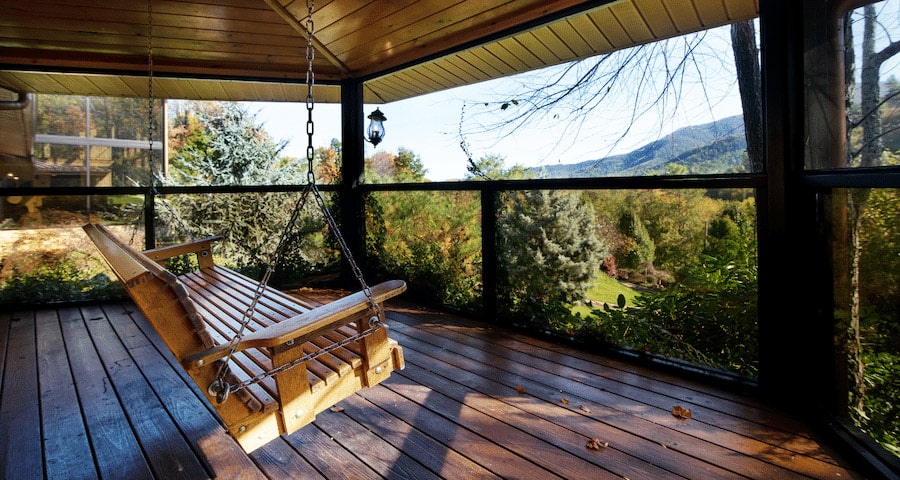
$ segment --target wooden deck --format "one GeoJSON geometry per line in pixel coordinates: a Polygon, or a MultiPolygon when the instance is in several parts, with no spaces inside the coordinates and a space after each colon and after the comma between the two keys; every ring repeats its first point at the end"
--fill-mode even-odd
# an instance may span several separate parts
{"type": "Polygon", "coordinates": [[[705,386],[442,313],[393,304],[388,316],[392,335],[403,346],[408,366],[381,385],[356,394],[296,433],[279,438],[247,456],[223,430],[212,410],[176,365],[162,343],[130,303],[0,313],[0,477],[8,479],[73,478],[273,478],[426,479],[515,478],[532,479],[789,478],[862,479],[799,423],[749,400],[705,386]],[[676,418],[671,411],[677,405],[691,410],[691,419],[676,418]],[[593,438],[599,449],[587,448],[593,438]]]}

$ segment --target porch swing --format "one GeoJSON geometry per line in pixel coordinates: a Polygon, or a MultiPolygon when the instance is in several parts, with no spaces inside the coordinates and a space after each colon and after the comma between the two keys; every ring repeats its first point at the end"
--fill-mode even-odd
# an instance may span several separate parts
{"type": "MultiPolygon", "coordinates": [[[[308,5],[307,87],[308,180],[261,281],[257,282],[213,262],[212,247],[219,236],[143,251],[136,250],[101,224],[88,223],[83,227],[129,295],[220,416],[229,434],[249,453],[282,434],[290,434],[313,421],[316,415],[362,388],[374,386],[405,366],[402,350],[396,341],[388,338],[382,303],[406,290],[405,282],[392,279],[369,288],[316,184],[313,168],[312,130],[313,44],[312,6],[308,5]],[[312,195],[361,287],[360,291],[318,307],[266,286],[303,207],[312,195]],[[193,255],[197,270],[177,275],[165,269],[168,259],[185,255],[193,255]]],[[[152,126],[152,42],[148,53],[152,126]]]]}

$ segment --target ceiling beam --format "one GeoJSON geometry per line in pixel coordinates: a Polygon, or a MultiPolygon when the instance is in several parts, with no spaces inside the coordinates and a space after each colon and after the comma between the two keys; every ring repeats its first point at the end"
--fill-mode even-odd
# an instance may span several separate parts
{"type": "MultiPolygon", "coordinates": [[[[294,30],[307,37],[308,33],[305,25],[280,4],[278,0],[264,0],[266,4],[291,26],[294,30]]],[[[350,69],[344,63],[331,52],[313,35],[312,40],[315,50],[329,61],[333,65],[339,69],[344,74],[350,74],[350,69]]]]}

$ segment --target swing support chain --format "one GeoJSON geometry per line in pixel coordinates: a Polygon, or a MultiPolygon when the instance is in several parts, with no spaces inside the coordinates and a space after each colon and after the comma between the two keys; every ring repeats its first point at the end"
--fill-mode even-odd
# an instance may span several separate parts
{"type": "Polygon", "coordinates": [[[285,371],[307,362],[315,359],[322,355],[329,353],[361,340],[381,327],[381,323],[376,324],[361,332],[348,337],[340,341],[318,349],[303,356],[269,370],[256,375],[241,382],[233,384],[225,384],[230,393],[236,392],[262,381],[269,377],[285,371]]]}
{"type": "Polygon", "coordinates": [[[229,352],[220,363],[216,378],[208,387],[208,392],[216,398],[217,403],[222,404],[229,395],[272,376],[297,366],[324,354],[358,341],[385,326],[382,321],[383,313],[352,254],[348,245],[316,184],[314,166],[315,150],[313,146],[314,123],[313,118],[314,99],[313,94],[314,79],[313,64],[315,53],[313,41],[314,27],[313,18],[314,0],[308,0],[307,35],[306,57],[308,64],[306,79],[307,87],[306,107],[308,114],[306,130],[308,139],[307,152],[307,184],[296,204],[272,258],[268,263],[265,273],[257,285],[250,305],[243,313],[240,328],[230,342],[229,352]],[[306,204],[311,193],[315,201],[334,236],[344,257],[370,303],[372,314],[368,321],[368,328],[345,339],[256,375],[239,383],[229,384],[226,380],[229,362],[240,344],[247,326],[254,314],[259,300],[264,294],[271,276],[282,256],[294,228],[306,204]]]}

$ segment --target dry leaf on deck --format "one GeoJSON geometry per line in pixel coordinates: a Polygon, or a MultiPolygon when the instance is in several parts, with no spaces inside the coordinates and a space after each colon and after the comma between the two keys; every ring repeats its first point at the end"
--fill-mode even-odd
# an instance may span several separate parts
{"type": "Polygon", "coordinates": [[[587,407],[583,405],[582,405],[579,407],[583,412],[588,413],[592,413],[590,409],[587,407]]]}
{"type": "Polygon", "coordinates": [[[525,393],[525,387],[520,385],[517,388],[518,393],[525,393]]]}
{"type": "Polygon", "coordinates": [[[678,418],[683,419],[691,419],[692,415],[691,410],[680,406],[674,406],[672,410],[672,415],[678,418]]]}
{"type": "Polygon", "coordinates": [[[569,403],[569,399],[564,397],[564,398],[561,399],[561,403],[565,405],[568,405],[569,403]]]}
{"type": "Polygon", "coordinates": [[[329,410],[335,413],[339,413],[344,411],[344,408],[339,406],[334,406],[329,410]]]}
{"type": "Polygon", "coordinates": [[[600,450],[604,448],[608,447],[608,443],[595,438],[589,440],[586,446],[588,449],[595,450],[600,450]]]}

